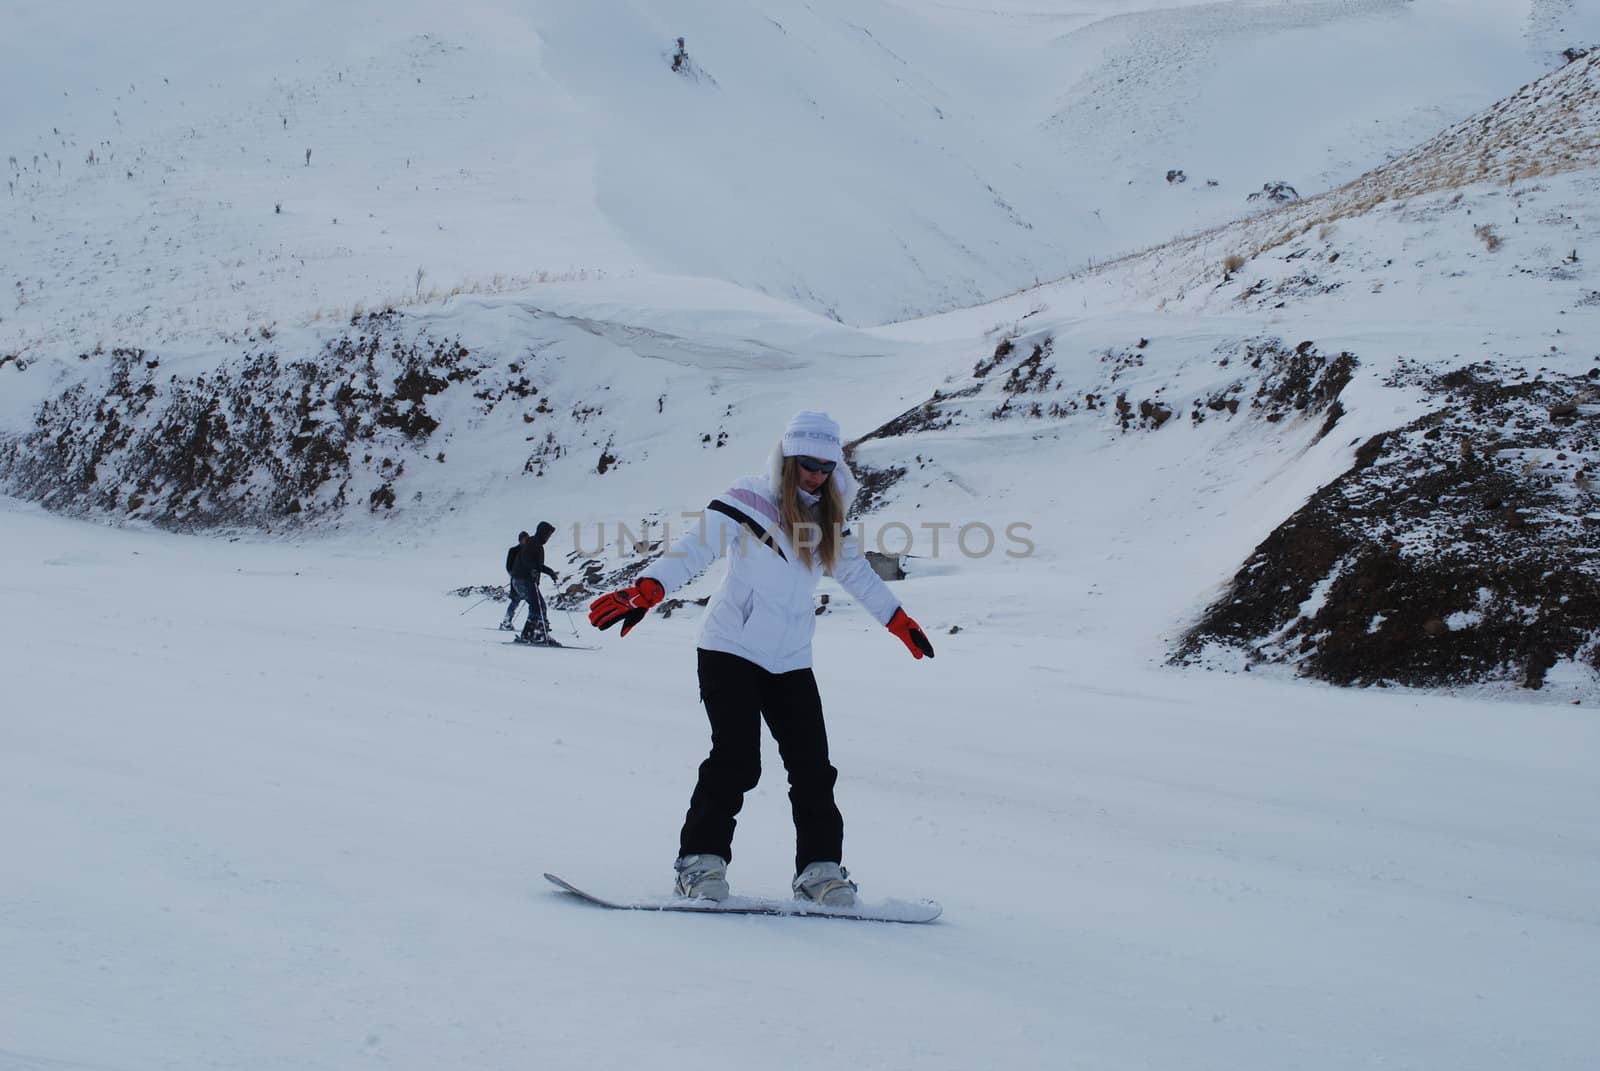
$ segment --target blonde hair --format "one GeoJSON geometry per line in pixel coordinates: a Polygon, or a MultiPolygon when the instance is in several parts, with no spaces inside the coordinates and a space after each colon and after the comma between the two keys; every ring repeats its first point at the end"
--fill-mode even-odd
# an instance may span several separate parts
{"type": "Polygon", "coordinates": [[[799,466],[795,456],[783,458],[779,491],[781,528],[804,564],[810,569],[819,558],[825,571],[831,572],[840,554],[845,508],[837,480],[831,476],[819,489],[819,501],[815,507],[807,507],[800,498],[799,466]]]}

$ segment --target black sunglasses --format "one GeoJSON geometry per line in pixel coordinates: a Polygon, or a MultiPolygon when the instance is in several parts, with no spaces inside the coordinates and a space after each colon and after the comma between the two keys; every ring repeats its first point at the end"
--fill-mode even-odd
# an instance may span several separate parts
{"type": "Polygon", "coordinates": [[[800,467],[811,473],[831,474],[836,466],[836,462],[819,460],[805,456],[797,456],[796,460],[800,467]]]}

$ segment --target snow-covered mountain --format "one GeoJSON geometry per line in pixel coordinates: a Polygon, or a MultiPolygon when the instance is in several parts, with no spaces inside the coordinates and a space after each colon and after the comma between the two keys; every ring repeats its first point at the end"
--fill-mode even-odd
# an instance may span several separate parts
{"type": "MultiPolygon", "coordinates": [[[[0,876],[0,1067],[813,1067],[1586,1068],[1599,1039],[1587,1010],[1597,947],[1595,514],[1600,148],[1600,16],[1567,0],[1243,0],[1153,7],[1135,0],[604,3],[162,4],[147,8],[11,3],[0,18],[0,132],[13,156],[0,220],[0,678],[0,812],[15,817],[0,876]],[[713,570],[623,640],[581,623],[589,594],[633,573],[727,481],[760,469],[782,423],[801,407],[833,412],[865,488],[854,524],[907,574],[891,586],[938,650],[917,663],[831,584],[818,604],[817,659],[853,873],[868,898],[937,896],[944,920],[916,930],[588,912],[545,890],[544,869],[618,896],[661,894],[704,735],[691,654],[713,570]],[[505,647],[494,593],[513,533],[552,520],[558,633],[589,652],[505,647]]],[[[764,744],[766,776],[741,813],[735,891],[781,894],[792,862],[780,756],[764,744]]]]}
{"type": "Polygon", "coordinates": [[[0,46],[0,133],[9,184],[0,207],[0,352],[70,353],[119,346],[190,345],[463,292],[510,292],[551,280],[653,273],[719,278],[852,323],[873,323],[971,304],[1240,214],[1264,183],[1284,181],[1306,196],[1353,177],[1548,71],[1596,19],[1570,6],[1399,0],[1186,4],[1164,11],[1134,0],[965,6],[935,2],[704,0],[664,7],[628,0],[525,4],[467,3],[450,19],[420,0],[273,7],[168,0],[152,8],[14,3],[0,46]],[[690,62],[671,69],[680,36],[690,62]]]}
{"type": "MultiPolygon", "coordinates": [[[[1052,438],[1083,422],[1183,437],[1196,474],[1224,449],[1199,426],[1270,421],[1276,430],[1247,432],[1295,453],[1295,461],[1271,475],[1316,498],[1262,542],[1181,648],[1182,658],[1241,666],[1266,660],[1344,683],[1461,684],[1495,678],[1540,687],[1548,670],[1590,689],[1600,629],[1594,560],[1600,507],[1589,486],[1600,457],[1588,416],[1597,398],[1593,340],[1600,332],[1592,249],[1600,218],[1592,207],[1600,172],[1600,54],[1555,71],[1394,161],[1326,194],[1164,246],[983,310],[1002,317],[997,351],[892,426],[924,454],[997,420],[1052,438]],[[1104,331],[1130,317],[1138,340],[1104,331]]],[[[1206,512],[1202,500],[1173,501],[1180,516],[1206,512]]]]}
{"type": "MultiPolygon", "coordinates": [[[[1274,564],[1255,558],[1182,649],[1185,659],[1225,649],[1343,681],[1457,684],[1500,678],[1538,686],[1559,662],[1587,689],[1600,622],[1586,597],[1592,446],[1586,424],[1508,434],[1511,412],[1484,413],[1483,390],[1536,377],[1530,412],[1586,401],[1596,305],[1587,253],[1597,228],[1589,204],[1600,160],[1600,55],[1577,59],[1351,183],[973,310],[876,330],[853,329],[724,283],[663,277],[547,284],[527,292],[352,316],[347,324],[252,332],[229,353],[178,356],[129,346],[63,361],[15,359],[14,423],[36,404],[34,432],[14,439],[0,462],[15,491],[58,508],[184,527],[295,528],[398,513],[424,523],[533,483],[558,512],[605,527],[697,508],[694,499],[658,501],[659,460],[693,450],[719,470],[797,405],[787,379],[850,382],[858,398],[837,408],[861,436],[856,455],[871,477],[864,513],[921,508],[931,496],[946,515],[1034,513],[1058,533],[1069,528],[1062,466],[1081,436],[1156,431],[1200,463],[1238,448],[1309,451],[1318,459],[1273,472],[1285,491],[1228,533],[1210,570],[1184,578],[1188,600],[1231,573],[1258,540],[1343,467],[1371,468],[1380,436],[1396,451],[1409,421],[1432,451],[1495,459],[1483,471],[1457,466],[1410,525],[1395,520],[1419,490],[1411,478],[1364,490],[1345,537],[1329,541],[1326,517],[1312,525],[1318,547],[1285,546],[1274,564]],[[1440,414],[1458,408],[1467,364],[1480,402],[1444,437],[1440,414]],[[1019,435],[1041,444],[1035,468],[1010,457],[1019,435]],[[1568,576],[1566,600],[1547,602],[1548,576],[1568,576]],[[932,464],[937,478],[896,490],[897,481],[932,464]],[[1518,624],[1502,636],[1478,625],[1484,616],[1518,624]],[[1493,576],[1477,568],[1487,548],[1498,554],[1493,576]],[[1270,581],[1253,601],[1239,585],[1270,581]]],[[[1199,609],[1180,602],[1149,632],[1163,638],[1199,609]]],[[[593,585],[615,573],[603,553],[584,567],[593,585]]],[[[1187,497],[1169,505],[1186,516],[1205,508],[1187,497]]],[[[1439,459],[1410,465],[1425,476],[1439,459]]]]}

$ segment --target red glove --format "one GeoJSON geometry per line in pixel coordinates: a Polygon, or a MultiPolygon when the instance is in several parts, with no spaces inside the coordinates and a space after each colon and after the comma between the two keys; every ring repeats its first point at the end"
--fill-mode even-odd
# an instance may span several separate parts
{"type": "Polygon", "coordinates": [[[649,610],[662,601],[665,595],[663,586],[653,578],[644,577],[635,585],[603,595],[591,602],[589,616],[590,623],[603,631],[619,621],[624,623],[619,635],[624,636],[645,617],[649,610]]]}
{"type": "Polygon", "coordinates": [[[918,624],[906,614],[902,607],[897,609],[886,627],[904,643],[914,658],[934,657],[934,651],[927,637],[918,624]]]}

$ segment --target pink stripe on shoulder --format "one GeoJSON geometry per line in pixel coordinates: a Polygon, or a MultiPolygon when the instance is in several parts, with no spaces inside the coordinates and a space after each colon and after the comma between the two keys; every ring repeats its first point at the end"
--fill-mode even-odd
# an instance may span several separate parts
{"type": "Polygon", "coordinates": [[[755,510],[773,523],[781,523],[781,519],[775,505],[768,498],[755,492],[741,488],[733,488],[724,497],[738,502],[755,510]]]}

